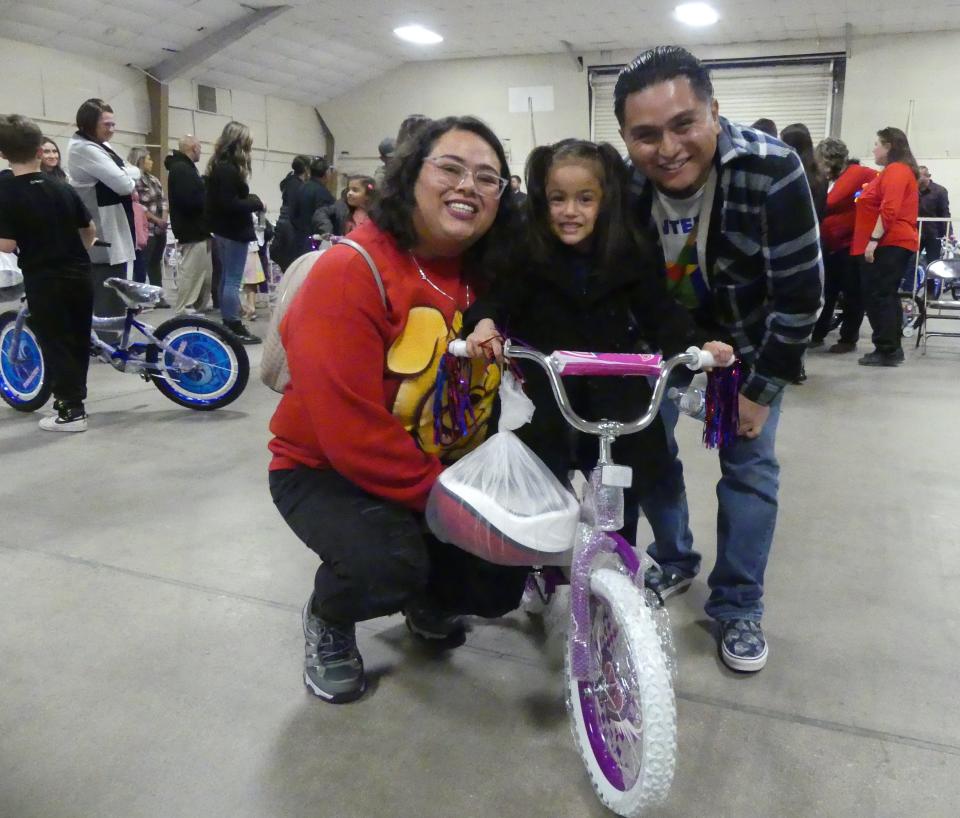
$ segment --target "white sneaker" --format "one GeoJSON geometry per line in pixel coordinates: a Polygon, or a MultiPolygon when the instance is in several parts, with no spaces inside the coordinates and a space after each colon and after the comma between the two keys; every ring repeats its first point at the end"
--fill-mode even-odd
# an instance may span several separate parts
{"type": "Polygon", "coordinates": [[[73,418],[63,419],[57,414],[42,419],[39,424],[40,428],[45,431],[62,432],[83,432],[87,430],[87,415],[85,414],[73,418]]]}

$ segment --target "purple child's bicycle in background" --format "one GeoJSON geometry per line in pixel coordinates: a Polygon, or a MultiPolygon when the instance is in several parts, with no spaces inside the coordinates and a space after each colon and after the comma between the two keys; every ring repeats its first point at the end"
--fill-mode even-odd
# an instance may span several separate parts
{"type": "MultiPolygon", "coordinates": [[[[657,355],[633,355],[556,352],[549,355],[507,341],[504,347],[504,358],[530,360],[545,370],[555,399],[565,420],[576,430],[599,437],[600,458],[585,487],[573,540],[563,552],[534,552],[519,543],[503,540],[480,556],[498,564],[539,566],[531,577],[547,595],[559,584],[570,584],[569,632],[565,661],[566,698],[576,744],[599,799],[618,816],[634,816],[666,799],[672,785],[676,759],[677,722],[672,673],[674,665],[666,616],[652,591],[644,590],[644,571],[653,562],[616,533],[623,525],[625,488],[632,484],[631,469],[612,462],[612,443],[620,436],[640,432],[652,423],[667,392],[669,374],[680,365],[696,370],[716,365],[711,353],[694,348],[664,361],[657,355]],[[629,375],[655,378],[652,398],[644,414],[632,422],[586,421],[573,411],[560,375],[629,375]]],[[[465,341],[453,341],[449,350],[452,355],[466,356],[465,341]]]]}

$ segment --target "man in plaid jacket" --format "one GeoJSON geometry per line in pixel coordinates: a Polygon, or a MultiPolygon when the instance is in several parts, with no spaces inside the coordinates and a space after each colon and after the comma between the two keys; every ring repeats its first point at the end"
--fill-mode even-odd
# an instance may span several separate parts
{"type": "MultiPolygon", "coordinates": [[[[615,110],[634,170],[633,201],[641,223],[647,225],[662,255],[669,290],[691,310],[700,325],[724,331],[736,348],[745,373],[740,392],[740,429],[736,444],[720,450],[722,477],[718,485],[717,562],[708,580],[711,593],[705,612],[720,623],[720,653],[725,664],[738,671],[758,671],[765,665],[769,651],[761,626],[764,574],[776,525],[779,467],[774,450],[783,389],[800,374],[803,353],[822,305],[822,266],[817,221],[805,172],[795,152],[773,138],[720,117],[708,70],[692,54],[678,47],[657,47],[641,54],[621,72],[615,91],[615,110]]],[[[669,477],[642,504],[656,537],[649,551],[660,567],[648,571],[647,583],[664,598],[688,587],[701,564],[689,527],[681,462],[676,457],[669,477]]],[[[677,453],[673,432],[678,413],[672,404],[662,409],[671,449],[677,453]]]]}

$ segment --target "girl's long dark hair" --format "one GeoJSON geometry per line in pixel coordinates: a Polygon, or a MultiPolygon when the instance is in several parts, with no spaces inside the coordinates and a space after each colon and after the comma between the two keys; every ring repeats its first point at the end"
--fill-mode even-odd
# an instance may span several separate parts
{"type": "Polygon", "coordinates": [[[561,244],[550,228],[549,203],[547,199],[547,178],[551,167],[559,161],[578,161],[591,164],[600,171],[599,180],[603,194],[593,235],[594,256],[601,270],[611,269],[627,258],[634,257],[646,245],[630,214],[627,203],[627,192],[630,179],[629,172],[621,156],[611,145],[576,139],[566,139],[549,146],[538,147],[529,156],[526,167],[526,183],[528,195],[524,205],[528,230],[529,251],[534,262],[547,263],[561,244]]]}
{"type": "Polygon", "coordinates": [[[900,129],[893,127],[887,127],[877,132],[877,136],[883,144],[888,146],[887,164],[898,162],[906,164],[911,168],[915,178],[919,178],[919,169],[905,133],[900,129]]]}

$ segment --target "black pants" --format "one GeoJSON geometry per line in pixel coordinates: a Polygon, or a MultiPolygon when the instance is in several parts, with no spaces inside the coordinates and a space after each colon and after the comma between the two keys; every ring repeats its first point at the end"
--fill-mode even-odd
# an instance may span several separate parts
{"type": "Polygon", "coordinates": [[[812,341],[822,341],[830,331],[837,303],[842,292],[844,309],[840,337],[841,341],[856,343],[864,311],[860,294],[859,267],[851,258],[846,250],[824,255],[824,306],[812,334],[812,341]]]}
{"type": "Polygon", "coordinates": [[[422,515],[365,492],[334,471],[301,467],[291,470],[271,471],[268,477],[273,501],[293,532],[323,560],[315,576],[314,612],[329,623],[349,624],[395,613],[414,600],[446,613],[476,615],[490,618],[501,616],[519,606],[528,569],[495,565],[438,540],[427,531],[422,515]]]}
{"type": "Polygon", "coordinates": [[[901,347],[902,311],[899,293],[899,285],[913,252],[907,249],[898,247],[880,247],[875,250],[874,261],[871,265],[864,260],[860,271],[867,314],[873,331],[872,339],[877,351],[884,354],[896,353],[901,347]]]}
{"type": "Polygon", "coordinates": [[[41,347],[54,397],[70,407],[81,405],[87,394],[86,384],[90,353],[90,334],[93,310],[93,287],[89,278],[25,277],[25,290],[31,317],[31,323],[41,347]]]}
{"type": "Polygon", "coordinates": [[[162,286],[162,267],[163,257],[166,246],[166,233],[151,235],[146,246],[142,252],[142,263],[139,267],[135,267],[134,280],[143,283],[148,280],[151,285],[162,286]]]}
{"type": "Polygon", "coordinates": [[[921,250],[925,253],[927,265],[932,262],[941,258],[942,250],[941,237],[934,234],[927,234],[922,236],[921,243],[921,250]]]}

